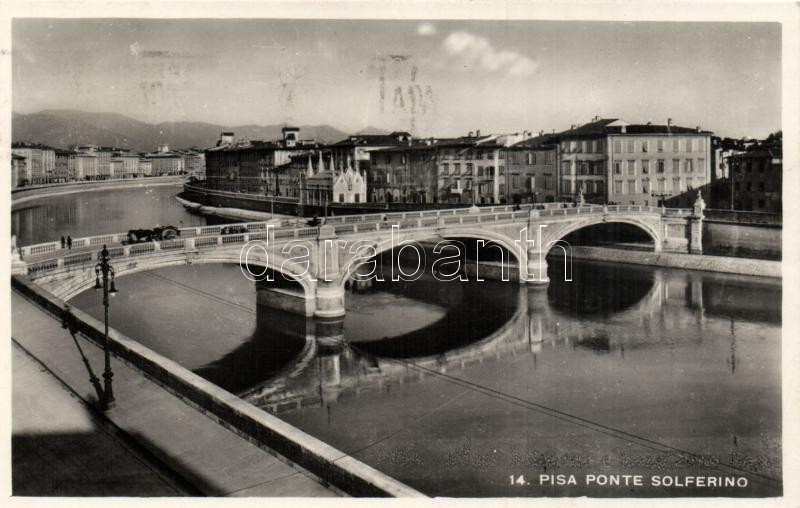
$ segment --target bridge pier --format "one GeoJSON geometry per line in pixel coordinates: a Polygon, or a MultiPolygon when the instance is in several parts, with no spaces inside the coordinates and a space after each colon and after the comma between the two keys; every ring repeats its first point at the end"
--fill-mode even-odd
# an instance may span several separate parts
{"type": "Polygon", "coordinates": [[[529,249],[527,252],[527,261],[526,265],[527,273],[527,277],[523,277],[523,281],[533,286],[541,286],[545,287],[549,284],[548,269],[548,263],[546,257],[547,252],[537,249],[529,249]]]}
{"type": "Polygon", "coordinates": [[[315,292],[316,303],[314,316],[320,318],[337,318],[345,315],[345,295],[344,284],[340,283],[339,249],[336,245],[336,238],[335,229],[329,225],[322,225],[320,229],[315,251],[317,255],[316,264],[317,270],[315,292]]]}

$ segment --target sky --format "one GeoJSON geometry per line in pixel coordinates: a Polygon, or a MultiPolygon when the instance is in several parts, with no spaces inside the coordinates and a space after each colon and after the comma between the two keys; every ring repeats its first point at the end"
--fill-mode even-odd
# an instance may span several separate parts
{"type": "Polygon", "coordinates": [[[762,137],[781,127],[781,35],[778,23],[515,21],[270,20],[14,19],[12,26],[12,110],[25,114],[50,108],[120,113],[146,122],[200,121],[232,126],[252,124],[330,125],[352,133],[368,126],[392,130],[407,130],[419,136],[454,136],[477,130],[488,133],[561,130],[599,116],[637,123],[665,123],[668,117],[677,125],[706,128],[720,135],[762,137]]]}

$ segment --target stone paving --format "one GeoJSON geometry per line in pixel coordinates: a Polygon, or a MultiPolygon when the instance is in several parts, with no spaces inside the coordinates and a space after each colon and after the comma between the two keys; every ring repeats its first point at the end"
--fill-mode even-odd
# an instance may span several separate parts
{"type": "MultiPolygon", "coordinates": [[[[12,415],[15,447],[14,458],[15,495],[181,495],[179,489],[140,460],[130,450],[126,451],[92,421],[90,414],[78,399],[89,405],[95,406],[98,398],[86,366],[100,379],[103,367],[103,350],[79,335],[74,338],[49,314],[12,290],[12,337],[15,343],[13,388],[15,395],[15,409],[12,415]],[[56,378],[41,386],[32,385],[37,363],[22,350],[40,362],[56,378]],[[64,384],[77,396],[70,401],[64,384]]],[[[104,416],[128,438],[139,445],[168,471],[203,495],[216,496],[332,496],[337,494],[311,474],[245,439],[142,375],[139,371],[112,357],[116,406],[104,416]]]]}

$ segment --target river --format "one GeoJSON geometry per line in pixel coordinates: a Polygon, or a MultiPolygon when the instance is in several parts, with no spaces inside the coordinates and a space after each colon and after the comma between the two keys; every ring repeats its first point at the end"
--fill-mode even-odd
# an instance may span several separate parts
{"type": "MultiPolygon", "coordinates": [[[[545,291],[501,282],[442,282],[426,276],[414,283],[380,283],[347,293],[345,317],[338,321],[310,321],[257,305],[255,286],[232,265],[196,265],[163,269],[121,277],[111,308],[111,325],[147,346],[356,458],[432,496],[591,496],[779,495],[781,491],[781,283],[777,280],[652,267],[638,267],[604,263],[574,263],[572,283],[557,279],[560,267],[551,262],[551,283],[545,291]],[[747,486],[719,488],[663,485],[695,476],[745,479],[747,486]],[[642,487],[603,486],[603,475],[642,475],[642,487]]],[[[98,233],[157,223],[197,224],[204,219],[187,214],[170,199],[175,189],[157,188],[151,193],[141,190],[54,197],[40,204],[37,212],[21,210],[13,222],[23,244],[52,239],[53,232],[98,233]]],[[[102,318],[101,298],[93,291],[76,296],[70,303],[102,318]]]]}

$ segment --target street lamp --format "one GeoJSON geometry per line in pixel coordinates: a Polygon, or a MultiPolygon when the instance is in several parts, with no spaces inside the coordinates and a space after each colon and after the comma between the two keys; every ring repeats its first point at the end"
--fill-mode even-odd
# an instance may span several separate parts
{"type": "Polygon", "coordinates": [[[114,296],[118,291],[115,286],[114,278],[115,274],[113,267],[109,263],[110,255],[105,244],[100,254],[100,262],[95,265],[96,281],[95,290],[103,289],[103,295],[104,317],[105,324],[104,331],[104,359],[105,365],[103,374],[104,382],[104,386],[102,394],[101,405],[102,410],[106,411],[112,409],[115,405],[112,382],[113,374],[110,365],[109,338],[109,295],[114,296]]]}

